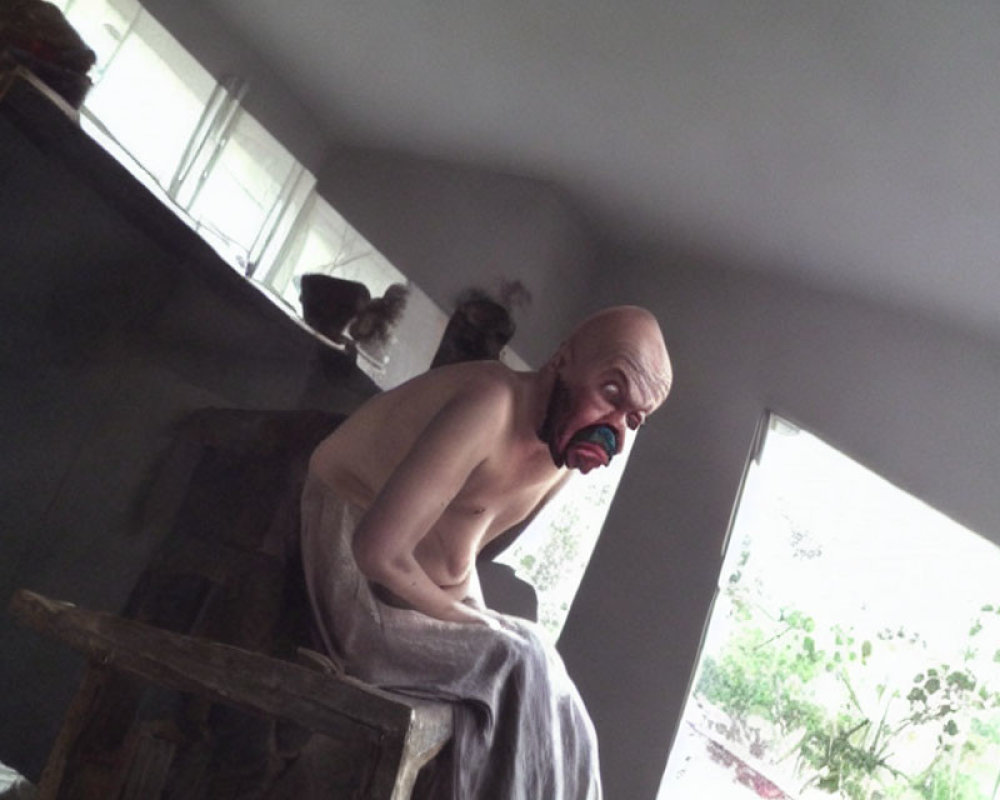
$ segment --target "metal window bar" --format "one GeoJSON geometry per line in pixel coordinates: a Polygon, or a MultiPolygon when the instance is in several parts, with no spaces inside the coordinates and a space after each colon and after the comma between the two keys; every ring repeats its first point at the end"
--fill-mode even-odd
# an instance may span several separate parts
{"type": "Polygon", "coordinates": [[[191,209],[217,162],[242,111],[242,101],[249,88],[248,82],[240,76],[226,76],[215,88],[180,162],[167,192],[175,202],[187,211],[191,209]],[[192,184],[188,179],[194,174],[198,175],[192,184]]]}

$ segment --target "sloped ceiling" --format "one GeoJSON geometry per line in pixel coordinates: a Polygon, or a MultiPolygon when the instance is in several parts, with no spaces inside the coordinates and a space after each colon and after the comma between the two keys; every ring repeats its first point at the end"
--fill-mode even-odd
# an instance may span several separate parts
{"type": "Polygon", "coordinates": [[[1000,3],[890,0],[829,3],[659,0],[548,2],[521,0],[334,1],[208,0],[211,5],[285,80],[339,142],[394,150],[551,180],[564,188],[608,243],[629,247],[695,250],[724,266],[776,272],[902,305],[1000,338],[1000,3]]]}

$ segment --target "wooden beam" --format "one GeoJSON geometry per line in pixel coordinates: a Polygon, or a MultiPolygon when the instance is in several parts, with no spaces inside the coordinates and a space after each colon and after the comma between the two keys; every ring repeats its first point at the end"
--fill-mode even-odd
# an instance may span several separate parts
{"type": "MultiPolygon", "coordinates": [[[[313,731],[335,735],[350,734],[352,724],[367,727],[380,737],[398,738],[403,744],[416,710],[443,706],[390,694],[345,676],[323,675],[299,665],[227,645],[178,634],[106,613],[82,609],[26,590],[18,590],[11,601],[10,611],[21,623],[61,640],[99,664],[131,673],[161,685],[182,691],[197,692],[249,711],[291,720],[313,731]]],[[[438,721],[430,727],[440,730],[446,713],[427,712],[438,721]]]]}

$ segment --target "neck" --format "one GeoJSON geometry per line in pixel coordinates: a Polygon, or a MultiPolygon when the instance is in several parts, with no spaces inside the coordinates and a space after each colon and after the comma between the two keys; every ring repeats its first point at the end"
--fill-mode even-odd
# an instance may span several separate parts
{"type": "Polygon", "coordinates": [[[556,377],[556,372],[547,365],[541,369],[526,376],[529,377],[527,410],[532,431],[537,432],[545,421],[556,377]]]}

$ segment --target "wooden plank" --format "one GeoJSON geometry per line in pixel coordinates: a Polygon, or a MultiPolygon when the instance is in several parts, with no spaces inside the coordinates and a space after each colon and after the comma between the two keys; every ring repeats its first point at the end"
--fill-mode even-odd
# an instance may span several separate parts
{"type": "Polygon", "coordinates": [[[37,800],[55,800],[64,775],[68,758],[85,723],[86,717],[97,695],[107,683],[108,671],[100,666],[89,665],[82,681],[68,709],[64,720],[39,780],[37,800]]]}
{"type": "Polygon", "coordinates": [[[414,714],[414,721],[409,730],[395,781],[392,800],[408,800],[420,769],[439,753],[450,737],[453,725],[453,710],[451,704],[427,703],[414,714]],[[448,732],[442,735],[443,730],[448,732]]]}
{"type": "Polygon", "coordinates": [[[373,768],[370,790],[373,797],[386,798],[393,800],[409,800],[420,769],[439,753],[450,737],[453,723],[452,708],[450,704],[428,701],[421,703],[415,700],[415,715],[404,742],[393,741],[385,743],[373,768]]]}
{"type": "Polygon", "coordinates": [[[314,731],[340,736],[356,733],[355,726],[366,728],[383,741],[399,738],[401,745],[409,730],[415,708],[425,704],[389,694],[348,677],[319,674],[301,666],[237,648],[173,633],[106,613],[85,610],[20,589],[11,602],[10,611],[20,622],[57,638],[105,666],[129,672],[159,684],[182,691],[197,692],[256,713],[288,719],[314,731]]]}
{"type": "Polygon", "coordinates": [[[136,733],[131,749],[131,756],[121,790],[116,796],[120,800],[159,800],[167,783],[169,773],[176,751],[175,743],[158,735],[155,726],[142,726],[136,733]]]}
{"type": "MultiPolygon", "coordinates": [[[[369,767],[366,795],[374,800],[408,800],[419,769],[437,754],[452,734],[452,710],[449,704],[406,697],[377,689],[344,675],[309,668],[231,646],[171,632],[110,614],[86,610],[21,589],[11,601],[10,612],[22,623],[62,641],[89,656],[96,676],[109,670],[121,670],[151,682],[270,717],[288,720],[316,733],[350,741],[369,741],[377,755],[369,767]]],[[[132,782],[144,792],[163,778],[166,753],[151,752],[132,782]]],[[[65,763],[65,753],[47,766],[49,791],[56,792],[65,763]]],[[[81,707],[74,714],[83,714],[93,689],[81,692],[81,707]]]]}
{"type": "Polygon", "coordinates": [[[36,92],[42,95],[46,101],[58,108],[73,123],[79,124],[79,112],[68,103],[63,97],[25,66],[17,65],[10,68],[0,71],[0,101],[4,100],[8,93],[17,92],[20,88],[19,84],[28,84],[36,92]]]}

